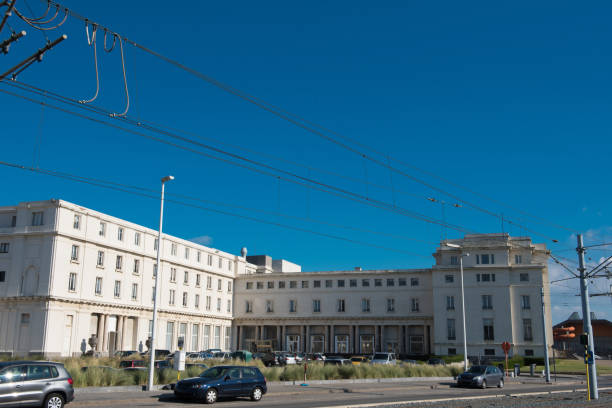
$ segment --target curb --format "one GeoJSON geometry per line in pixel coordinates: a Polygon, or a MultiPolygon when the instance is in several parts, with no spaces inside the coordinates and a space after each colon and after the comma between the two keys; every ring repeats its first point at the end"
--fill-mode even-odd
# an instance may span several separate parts
{"type": "MultiPolygon", "coordinates": [[[[396,378],[384,378],[362,379],[352,379],[330,380],[316,380],[306,381],[307,384],[319,385],[332,384],[352,384],[377,383],[411,382],[454,381],[454,377],[398,377],[396,378]]],[[[305,382],[301,380],[297,380],[293,381],[271,381],[267,383],[271,386],[278,385],[300,385],[305,382]]]]}
{"type": "MultiPolygon", "coordinates": [[[[108,387],[83,387],[75,388],[75,395],[93,393],[101,393],[124,392],[137,392],[146,391],[146,386],[110,386],[108,387]]],[[[160,391],[164,385],[154,385],[152,389],[154,391],[160,391]]]]}

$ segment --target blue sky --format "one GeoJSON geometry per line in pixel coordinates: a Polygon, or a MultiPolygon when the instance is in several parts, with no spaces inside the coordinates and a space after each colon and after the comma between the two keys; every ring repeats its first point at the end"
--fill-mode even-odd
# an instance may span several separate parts
{"type": "MultiPolygon", "coordinates": [[[[525,217],[518,209],[584,233],[586,243],[611,242],[609,171],[612,54],[609,49],[611,4],[604,2],[527,2],[497,3],[320,1],[298,2],[189,2],[133,1],[80,2],[67,0],[64,4],[135,41],[220,80],[410,164],[506,204],[492,202],[405,166],[403,170],[491,211],[499,213],[540,233],[532,237],[563,256],[575,258],[573,233],[525,217]]],[[[264,253],[298,262],[307,270],[419,267],[430,267],[441,227],[291,184],[60,113],[0,93],[3,117],[0,159],[156,189],[163,174],[177,177],[167,192],[394,234],[394,238],[218,206],[210,206],[414,253],[419,256],[350,243],[168,203],[164,231],[184,238],[201,238],[210,245],[236,254],[245,245],[251,254],[264,253]]],[[[264,153],[250,157],[439,219],[442,208],[425,197],[454,200],[357,156],[127,45],[125,55],[131,102],[129,115],[264,153]],[[278,161],[279,158],[386,186],[381,189],[278,161]]],[[[155,228],[159,205],[153,200],[2,167],[3,205],[37,199],[61,198],[155,228]]],[[[93,61],[81,20],[69,19],[63,27],[47,34],[52,39],[65,32],[70,38],[22,74],[19,80],[78,99],[90,98],[96,88],[93,61]]],[[[97,105],[120,113],[125,106],[119,48],[103,53],[101,32],[98,36],[101,87],[97,105]]],[[[446,221],[479,232],[501,232],[500,220],[469,208],[446,206],[446,221]]],[[[43,44],[44,35],[11,18],[11,27],[29,31],[0,61],[2,67],[11,66],[43,44]]],[[[552,286],[555,322],[580,308],[573,281],[568,287],[552,286]]],[[[611,319],[609,298],[593,299],[593,310],[611,319]]],[[[507,224],[503,231],[522,236],[526,231],[507,224]]],[[[606,290],[609,280],[594,281],[594,291],[606,290]]],[[[36,14],[44,10],[42,2],[27,0],[36,14]]],[[[591,251],[591,263],[610,252],[591,251]]],[[[447,230],[447,237],[461,237],[459,231],[447,230]]],[[[567,276],[553,267],[552,276],[567,276]]]]}

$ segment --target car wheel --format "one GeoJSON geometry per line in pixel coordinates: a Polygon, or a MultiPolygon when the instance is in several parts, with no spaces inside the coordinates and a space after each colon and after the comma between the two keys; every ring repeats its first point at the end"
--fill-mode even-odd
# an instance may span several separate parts
{"type": "Polygon", "coordinates": [[[218,394],[216,390],[217,389],[211,388],[207,390],[205,394],[205,402],[208,404],[212,404],[216,402],[217,400],[218,394]]]}
{"type": "Polygon", "coordinates": [[[502,379],[500,379],[498,386],[498,388],[503,388],[504,386],[504,380],[502,379]]]}
{"type": "Polygon", "coordinates": [[[53,393],[47,396],[44,402],[43,408],[63,408],[65,403],[64,397],[61,394],[53,393]]]}
{"type": "Polygon", "coordinates": [[[263,395],[263,390],[259,387],[255,387],[252,392],[251,395],[251,400],[254,401],[259,401],[262,399],[263,395]]]}
{"type": "Polygon", "coordinates": [[[483,379],[482,381],[481,388],[483,389],[487,388],[487,385],[486,380],[483,379]]]}

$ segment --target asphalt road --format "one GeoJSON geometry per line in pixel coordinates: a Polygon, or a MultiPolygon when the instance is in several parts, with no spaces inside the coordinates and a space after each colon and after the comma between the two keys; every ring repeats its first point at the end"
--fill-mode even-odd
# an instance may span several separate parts
{"type": "MultiPolygon", "coordinates": [[[[484,403],[483,396],[512,395],[513,400],[529,402],[529,398],[545,398],[549,395],[536,394],[552,392],[551,397],[560,391],[571,391],[567,394],[579,399],[585,387],[580,381],[568,380],[550,385],[544,384],[541,379],[531,379],[527,382],[507,381],[504,389],[490,388],[485,390],[456,388],[452,382],[382,383],[300,386],[290,386],[272,385],[260,403],[255,403],[246,398],[242,398],[220,401],[214,406],[227,407],[283,407],[300,408],[323,407],[380,406],[404,406],[410,402],[412,407],[424,406],[468,406],[472,400],[484,403]],[[521,397],[520,394],[528,394],[521,397]]],[[[77,393],[75,401],[68,406],[72,408],[99,407],[131,408],[138,407],[150,407],[180,408],[202,407],[201,403],[176,400],[172,392],[165,391],[151,392],[133,392],[91,393],[81,394],[77,393]]],[[[600,377],[599,387],[612,391],[612,377],[600,377]]],[[[512,406],[530,406],[517,404],[512,406]]],[[[498,398],[489,402],[502,400],[498,398]]]]}

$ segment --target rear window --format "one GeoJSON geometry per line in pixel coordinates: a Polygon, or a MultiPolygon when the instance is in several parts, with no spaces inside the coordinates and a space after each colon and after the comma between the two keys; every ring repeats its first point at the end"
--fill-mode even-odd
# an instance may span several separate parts
{"type": "Polygon", "coordinates": [[[52,378],[51,366],[39,365],[28,365],[27,370],[26,381],[38,380],[52,378]]]}
{"type": "Polygon", "coordinates": [[[388,354],[375,354],[373,358],[373,359],[378,360],[387,360],[388,358],[388,354]]]}
{"type": "Polygon", "coordinates": [[[242,369],[243,374],[243,378],[254,378],[258,377],[258,371],[256,368],[250,367],[246,367],[242,369]]]}

